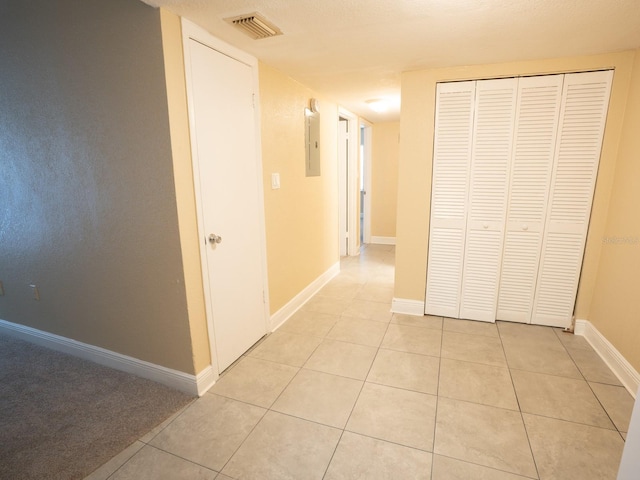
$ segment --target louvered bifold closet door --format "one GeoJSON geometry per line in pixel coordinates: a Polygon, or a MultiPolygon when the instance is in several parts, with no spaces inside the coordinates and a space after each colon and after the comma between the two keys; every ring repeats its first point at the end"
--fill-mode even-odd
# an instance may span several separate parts
{"type": "Polygon", "coordinates": [[[571,322],[583,256],[608,106],[613,71],[603,71],[565,75],[554,168],[551,185],[549,209],[547,216],[532,319],[532,323],[564,327],[568,327],[571,322]]]}
{"type": "Polygon", "coordinates": [[[430,226],[425,313],[444,316],[457,317],[459,312],[460,297],[467,211],[467,203],[472,137],[475,81],[438,84],[436,91],[436,107],[430,226]]]}
{"type": "Polygon", "coordinates": [[[514,120],[516,105],[518,78],[477,81],[476,91],[474,130],[473,134],[468,216],[463,271],[463,277],[459,318],[492,322],[496,320],[496,312],[499,278],[502,256],[509,174],[512,152],[514,120]]]}
{"type": "Polygon", "coordinates": [[[530,322],[540,259],[554,155],[564,74],[521,78],[518,87],[518,104],[516,114],[513,152],[502,266],[496,319],[526,323],[530,322]]]}

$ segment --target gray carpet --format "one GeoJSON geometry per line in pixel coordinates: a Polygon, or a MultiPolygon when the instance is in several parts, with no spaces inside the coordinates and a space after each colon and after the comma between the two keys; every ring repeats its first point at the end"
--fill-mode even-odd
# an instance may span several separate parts
{"type": "Polygon", "coordinates": [[[82,479],[94,470],[191,401],[193,397],[153,382],[0,334],[0,479],[20,480],[25,479],[82,479]]]}

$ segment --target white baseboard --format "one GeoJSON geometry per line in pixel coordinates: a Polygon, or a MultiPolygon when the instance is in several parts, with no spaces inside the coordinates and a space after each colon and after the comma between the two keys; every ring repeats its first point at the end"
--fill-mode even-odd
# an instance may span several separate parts
{"type": "Polygon", "coordinates": [[[292,315],[319,291],[323,287],[340,272],[340,262],[338,261],[301,291],[286,304],[271,316],[270,321],[271,331],[275,331],[292,315]]]}
{"type": "Polygon", "coordinates": [[[196,386],[196,394],[200,397],[206,393],[215,383],[219,377],[219,376],[211,365],[209,365],[203,370],[195,376],[196,386]]]}
{"type": "Polygon", "coordinates": [[[64,353],[88,360],[98,364],[129,373],[160,383],[192,395],[202,395],[212,386],[217,377],[210,366],[201,372],[197,376],[164,367],[88,344],[25,326],[6,321],[0,319],[0,331],[20,339],[64,353]]]}
{"type": "Polygon", "coordinates": [[[425,308],[424,301],[412,300],[408,299],[392,298],[391,312],[419,316],[423,316],[425,308]]]}
{"type": "Polygon", "coordinates": [[[370,243],[373,244],[392,245],[396,245],[396,237],[373,236],[372,236],[370,238],[370,243]]]}
{"type": "Polygon", "coordinates": [[[597,329],[590,321],[578,319],[575,325],[574,334],[583,336],[609,367],[633,397],[635,398],[640,384],[640,375],[623,356],[597,329]]]}

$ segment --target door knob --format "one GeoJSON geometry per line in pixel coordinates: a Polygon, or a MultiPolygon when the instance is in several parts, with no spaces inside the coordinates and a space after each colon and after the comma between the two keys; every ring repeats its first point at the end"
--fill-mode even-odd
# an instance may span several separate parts
{"type": "Polygon", "coordinates": [[[222,241],[222,237],[215,234],[211,233],[208,238],[209,242],[211,243],[220,244],[222,241]]]}

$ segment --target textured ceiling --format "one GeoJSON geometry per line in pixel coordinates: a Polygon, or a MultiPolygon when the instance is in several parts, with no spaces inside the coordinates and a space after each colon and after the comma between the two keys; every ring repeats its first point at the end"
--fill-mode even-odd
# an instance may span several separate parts
{"type": "Polygon", "coordinates": [[[640,0],[178,0],[143,0],[149,5],[163,7],[196,23],[216,36],[256,57],[352,111],[374,122],[398,120],[399,107],[384,114],[376,114],[367,107],[366,100],[383,97],[398,98],[400,93],[400,72],[424,68],[491,63],[620,51],[640,47],[640,0]],[[260,40],[253,40],[222,20],[226,18],[258,11],[282,30],[284,35],[260,40]]]}

